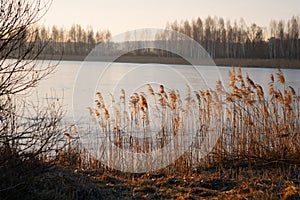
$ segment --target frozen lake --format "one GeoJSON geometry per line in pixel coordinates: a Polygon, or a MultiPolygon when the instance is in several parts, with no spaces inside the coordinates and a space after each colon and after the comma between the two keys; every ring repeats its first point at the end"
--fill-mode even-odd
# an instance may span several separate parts
{"type": "MultiPolygon", "coordinates": [[[[96,92],[100,91],[104,97],[107,103],[111,102],[111,93],[117,100],[121,89],[125,89],[128,97],[134,93],[142,91],[147,92],[146,84],[150,83],[157,92],[160,84],[164,85],[166,90],[175,89],[179,90],[182,98],[185,98],[186,85],[190,86],[192,91],[203,90],[210,88],[214,89],[217,80],[221,80],[226,87],[229,81],[228,74],[231,69],[230,67],[198,66],[194,67],[190,65],[154,64],[120,63],[116,63],[110,64],[102,62],[91,62],[69,61],[61,61],[58,66],[56,72],[52,74],[46,79],[41,81],[37,89],[39,98],[43,98],[46,96],[56,98],[63,98],[64,106],[67,112],[65,117],[69,120],[72,120],[74,111],[78,113],[83,112],[88,112],[85,107],[94,106],[94,100],[96,92]],[[77,80],[79,71],[81,74],[81,78],[77,80]]],[[[277,69],[267,68],[241,68],[244,76],[248,75],[254,82],[262,85],[266,93],[271,73],[276,74],[277,69]]],[[[282,69],[286,80],[286,84],[293,86],[298,93],[300,90],[300,70],[290,69],[282,69]]],[[[31,98],[37,98],[34,94],[31,98]]]]}

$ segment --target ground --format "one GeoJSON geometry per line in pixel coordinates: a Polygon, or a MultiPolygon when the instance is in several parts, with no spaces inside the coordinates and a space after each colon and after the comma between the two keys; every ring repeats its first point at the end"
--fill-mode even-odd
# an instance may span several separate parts
{"type": "Polygon", "coordinates": [[[26,191],[21,188],[12,188],[10,192],[6,191],[6,197],[2,196],[5,199],[16,199],[20,198],[25,199],[300,199],[300,171],[298,165],[283,166],[276,163],[269,164],[271,165],[260,167],[246,167],[226,169],[220,169],[198,170],[187,173],[178,173],[168,170],[162,170],[158,172],[139,174],[129,174],[113,171],[101,169],[96,170],[72,169],[64,167],[53,166],[44,168],[38,171],[34,176],[27,184],[26,191]],[[19,190],[23,195],[12,192],[19,190]]]}

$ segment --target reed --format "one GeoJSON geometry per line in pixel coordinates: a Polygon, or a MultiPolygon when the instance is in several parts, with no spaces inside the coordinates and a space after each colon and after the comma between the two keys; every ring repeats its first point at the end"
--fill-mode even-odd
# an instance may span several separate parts
{"type": "MultiPolygon", "coordinates": [[[[188,172],[200,166],[222,165],[230,161],[249,162],[265,162],[276,161],[299,162],[300,156],[300,128],[299,95],[293,87],[287,85],[281,69],[276,74],[276,78],[271,73],[268,93],[261,86],[252,80],[248,75],[244,76],[240,67],[236,70],[233,66],[229,73],[229,90],[225,90],[221,82],[217,81],[215,89],[191,92],[190,88],[187,86],[185,97],[181,99],[181,95],[175,88],[168,90],[161,84],[158,91],[154,91],[152,84],[148,84],[147,91],[132,94],[127,100],[124,88],[120,92],[120,98],[116,102],[114,96],[109,104],[105,103],[100,92],[96,93],[95,107],[89,109],[92,120],[97,122],[101,132],[106,134],[117,147],[126,150],[130,149],[136,152],[150,152],[164,147],[172,142],[173,146],[168,150],[176,152],[182,145],[176,136],[180,134],[193,134],[193,140],[192,149],[201,149],[201,145],[205,145],[205,138],[217,131],[220,137],[212,152],[204,158],[193,151],[186,153],[171,166],[180,171],[188,172]]],[[[120,155],[116,156],[114,148],[110,148],[108,152],[110,158],[118,158],[128,166],[127,160],[120,155]]]]}

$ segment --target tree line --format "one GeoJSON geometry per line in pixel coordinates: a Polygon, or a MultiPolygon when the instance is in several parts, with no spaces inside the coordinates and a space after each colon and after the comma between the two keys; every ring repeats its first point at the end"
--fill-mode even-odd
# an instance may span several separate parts
{"type": "Polygon", "coordinates": [[[83,28],[80,24],[73,24],[70,28],[58,27],[54,25],[51,28],[43,26],[37,26],[36,28],[38,35],[36,38],[38,41],[36,42],[43,45],[47,44],[42,54],[50,55],[54,55],[53,54],[57,55],[61,54],[68,55],[86,55],[94,48],[96,44],[107,41],[111,39],[111,32],[108,30],[102,30],[94,31],[92,27],[83,28]]]}
{"type": "Polygon", "coordinates": [[[253,22],[249,27],[242,18],[239,22],[235,21],[232,24],[230,20],[225,21],[223,18],[209,17],[203,20],[199,17],[191,21],[186,20],[179,23],[177,20],[171,23],[167,23],[166,29],[180,32],[185,34],[197,41],[206,49],[213,58],[280,58],[299,59],[300,49],[300,45],[299,34],[300,30],[299,17],[293,17],[286,22],[282,20],[277,21],[272,19],[268,27],[262,27],[253,22]]]}
{"type": "MultiPolygon", "coordinates": [[[[186,20],[180,22],[176,21],[167,23],[165,29],[179,32],[187,35],[202,45],[211,56],[213,58],[256,58],[269,59],[278,58],[299,59],[300,53],[300,41],[299,34],[300,28],[299,17],[291,17],[288,21],[280,20],[271,20],[268,27],[262,27],[253,22],[249,27],[242,18],[238,21],[231,22],[230,20],[225,21],[222,17],[209,17],[202,19],[199,17],[190,21],[186,20]]],[[[82,28],[80,24],[75,24],[68,29],[55,27],[47,28],[45,26],[37,27],[38,37],[35,38],[42,44],[49,43],[42,54],[51,54],[77,55],[86,56],[97,44],[111,40],[111,32],[108,30],[102,30],[94,31],[92,27],[82,28]]],[[[143,55],[148,55],[150,50],[138,50],[132,54],[143,55]]],[[[160,35],[156,37],[158,41],[165,40],[166,36],[160,35]]],[[[153,50],[150,55],[157,55],[161,56],[161,52],[153,50]]],[[[174,54],[166,53],[162,56],[175,56],[174,54]]],[[[127,45],[134,45],[132,41],[127,45]]]]}

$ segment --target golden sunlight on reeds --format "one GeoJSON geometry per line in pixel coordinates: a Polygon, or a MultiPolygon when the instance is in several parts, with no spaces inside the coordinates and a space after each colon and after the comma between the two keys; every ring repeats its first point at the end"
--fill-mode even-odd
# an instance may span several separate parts
{"type": "MultiPolygon", "coordinates": [[[[193,134],[192,149],[201,149],[209,135],[217,133],[220,137],[212,152],[205,157],[199,156],[199,151],[192,151],[183,155],[175,164],[183,169],[191,169],[203,164],[213,165],[231,160],[248,160],[261,161],[284,160],[292,161],[300,158],[300,127],[299,96],[293,87],[287,85],[282,71],[278,70],[275,77],[271,73],[268,92],[264,91],[263,87],[251,79],[248,74],[243,75],[241,67],[236,70],[233,66],[229,73],[229,85],[227,91],[220,81],[217,81],[215,89],[200,91],[193,91],[187,86],[185,98],[182,98],[176,88],[166,90],[163,85],[159,85],[159,91],[155,91],[152,85],[148,84],[147,91],[132,94],[126,102],[126,93],[123,88],[120,93],[119,101],[115,101],[113,96],[110,103],[105,102],[100,92],[96,93],[95,108],[89,108],[90,115],[99,126],[102,132],[109,135],[114,144],[123,149],[133,149],[137,152],[149,152],[163,147],[176,139],[176,134],[193,134]]],[[[180,142],[175,141],[171,151],[182,148],[180,142]]],[[[113,149],[109,153],[114,154],[113,149]]]]}

